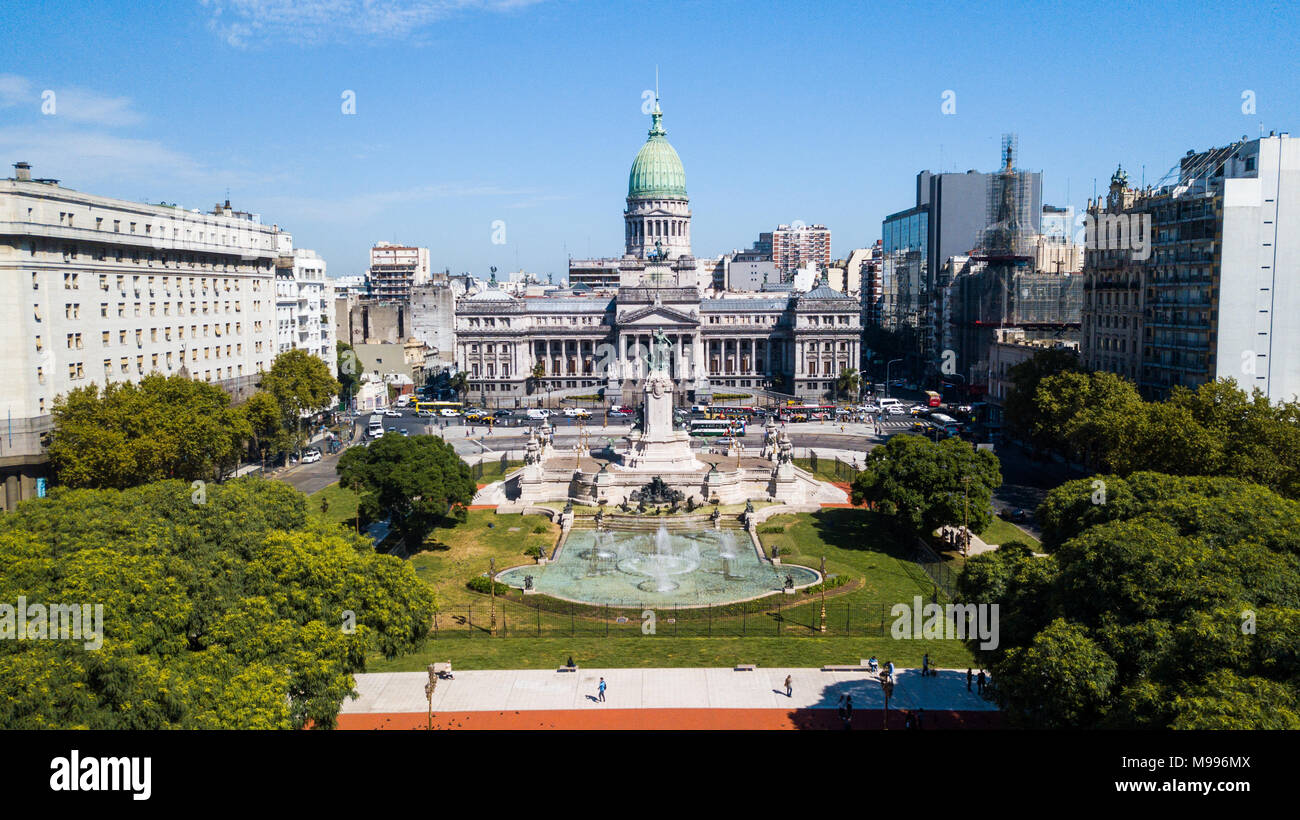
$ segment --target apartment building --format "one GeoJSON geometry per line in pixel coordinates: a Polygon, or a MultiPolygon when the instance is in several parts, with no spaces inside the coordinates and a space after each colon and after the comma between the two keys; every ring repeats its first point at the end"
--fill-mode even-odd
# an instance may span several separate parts
{"type": "Polygon", "coordinates": [[[405,300],[409,298],[412,288],[423,285],[431,281],[429,262],[429,249],[419,247],[405,246],[384,242],[377,242],[370,252],[370,265],[367,275],[369,295],[376,299],[386,299],[405,300]]]}
{"type": "Polygon", "coordinates": [[[1174,385],[1192,388],[1219,378],[1233,378],[1245,389],[1259,388],[1273,401],[1295,400],[1300,394],[1300,330],[1300,285],[1295,274],[1300,268],[1300,144],[1284,132],[1199,152],[1190,150],[1160,183],[1140,190],[1129,188],[1126,175],[1117,170],[1106,202],[1089,202],[1089,214],[1096,228],[1086,250],[1083,355],[1084,364],[1135,378],[1142,393],[1162,399],[1174,385]]]}
{"type": "Polygon", "coordinates": [[[812,268],[818,270],[823,270],[829,267],[831,259],[831,231],[823,225],[780,225],[771,233],[771,248],[772,260],[781,272],[788,275],[801,268],[812,268]]]}
{"type": "Polygon", "coordinates": [[[299,348],[319,357],[328,365],[332,374],[337,376],[336,330],[334,285],[326,276],[326,262],[313,250],[292,248],[292,236],[280,233],[280,253],[275,263],[276,309],[276,353],[299,348]]]}
{"type": "Polygon", "coordinates": [[[4,383],[5,432],[0,437],[0,502],[7,509],[40,492],[48,473],[46,449],[54,399],[80,386],[138,380],[149,373],[180,374],[221,385],[237,399],[246,397],[275,356],[277,226],[262,224],[259,215],[233,210],[228,201],[205,213],[165,204],[142,204],[89,194],[61,186],[55,179],[33,178],[29,164],[19,162],[12,178],[0,180],[0,343],[8,353],[0,363],[0,383],[4,383]]]}

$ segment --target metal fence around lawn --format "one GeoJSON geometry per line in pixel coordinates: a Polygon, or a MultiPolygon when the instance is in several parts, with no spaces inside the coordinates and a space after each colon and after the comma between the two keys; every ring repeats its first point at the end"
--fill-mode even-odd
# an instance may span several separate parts
{"type": "Polygon", "coordinates": [[[814,595],[796,602],[762,600],[743,603],[694,608],[665,605],[630,608],[575,605],[565,608],[562,601],[543,604],[498,598],[494,606],[486,601],[462,607],[443,608],[436,614],[429,636],[434,639],[454,639],[504,637],[629,637],[652,636],[689,637],[879,637],[890,636],[895,617],[890,610],[899,603],[852,603],[832,600],[825,603],[825,632],[822,628],[822,605],[814,595]]]}

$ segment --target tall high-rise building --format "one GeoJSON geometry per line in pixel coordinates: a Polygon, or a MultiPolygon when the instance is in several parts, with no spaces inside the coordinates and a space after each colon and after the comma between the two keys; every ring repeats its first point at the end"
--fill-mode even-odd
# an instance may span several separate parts
{"type": "Polygon", "coordinates": [[[1106,201],[1089,202],[1089,216],[1095,227],[1086,250],[1082,353],[1085,364],[1134,378],[1142,392],[1152,398],[1165,397],[1173,386],[1194,387],[1219,378],[1234,378],[1246,391],[1257,387],[1274,402],[1300,398],[1300,334],[1300,283],[1295,274],[1300,268],[1300,143],[1283,133],[1199,152],[1189,151],[1160,183],[1138,191],[1131,188],[1123,171],[1115,173],[1106,201]]]}
{"type": "Polygon", "coordinates": [[[428,283],[431,279],[429,264],[429,252],[427,248],[397,245],[385,242],[377,242],[370,252],[370,265],[367,275],[369,294],[376,299],[390,299],[405,300],[409,298],[412,289],[428,283]]]}
{"type": "Polygon", "coordinates": [[[829,266],[831,261],[831,231],[823,225],[797,225],[780,225],[771,234],[771,255],[777,269],[784,275],[788,276],[800,268],[811,268],[822,271],[829,266]]]}

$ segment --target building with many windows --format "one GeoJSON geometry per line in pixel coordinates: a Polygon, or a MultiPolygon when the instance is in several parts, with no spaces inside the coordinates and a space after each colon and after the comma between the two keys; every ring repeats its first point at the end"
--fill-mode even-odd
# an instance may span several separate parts
{"type": "Polygon", "coordinates": [[[299,348],[317,356],[327,363],[333,375],[337,375],[337,353],[335,347],[335,299],[333,283],[326,278],[326,262],[314,251],[306,249],[293,249],[291,235],[282,233],[277,237],[281,246],[275,264],[276,310],[276,353],[299,348]]]}
{"type": "MultiPolygon", "coordinates": [[[[831,397],[840,371],[858,366],[862,341],[859,300],[819,283],[805,294],[790,291],[734,292],[714,287],[725,282],[726,260],[695,260],[690,254],[690,216],[684,170],[662,127],[662,114],[656,103],[648,138],[633,162],[624,217],[626,253],[618,260],[575,260],[570,272],[570,289],[545,296],[520,298],[492,285],[456,303],[456,364],[468,377],[471,397],[495,406],[531,405],[564,396],[602,394],[607,400],[634,405],[641,400],[652,336],[662,331],[672,343],[670,368],[678,403],[707,401],[716,392],[772,391],[814,400],[831,397]],[[575,270],[591,276],[574,282],[575,270]]],[[[761,266],[744,272],[747,290],[765,271],[761,266]]]]}
{"type": "Polygon", "coordinates": [[[8,353],[0,363],[6,431],[0,438],[0,501],[6,509],[37,493],[37,479],[47,477],[46,446],[54,400],[75,388],[114,381],[137,381],[148,373],[180,374],[218,384],[239,400],[253,392],[259,373],[273,363],[277,342],[277,300],[275,266],[281,247],[278,226],[262,224],[258,215],[233,210],[227,200],[207,214],[166,204],[142,204],[84,193],[61,186],[57,180],[32,178],[30,165],[19,162],[13,179],[0,180],[0,343],[8,353]]]}
{"type": "Polygon", "coordinates": [[[811,268],[817,270],[823,270],[829,267],[831,259],[831,231],[823,225],[806,226],[801,224],[783,225],[778,226],[771,234],[771,257],[778,270],[787,276],[801,268],[811,268]]]}
{"type": "Polygon", "coordinates": [[[1200,152],[1189,151],[1159,184],[1140,190],[1129,188],[1126,175],[1117,170],[1106,202],[1089,202],[1089,216],[1094,226],[1086,251],[1082,354],[1085,364],[1134,378],[1144,395],[1162,399],[1175,385],[1190,388],[1220,378],[1233,378],[1246,390],[1258,388],[1273,401],[1295,400],[1300,394],[1300,321],[1300,283],[1295,274],[1300,268],[1300,144],[1284,132],[1200,152]]]}
{"type": "Polygon", "coordinates": [[[381,241],[376,243],[370,254],[370,266],[367,273],[367,285],[368,295],[376,299],[387,299],[404,300],[409,298],[412,289],[430,282],[429,250],[425,248],[397,245],[381,241]]]}

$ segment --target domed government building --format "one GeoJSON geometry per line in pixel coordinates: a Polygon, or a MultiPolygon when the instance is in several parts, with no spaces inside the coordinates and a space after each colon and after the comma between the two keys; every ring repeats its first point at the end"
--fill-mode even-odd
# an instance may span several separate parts
{"type": "Polygon", "coordinates": [[[721,259],[695,259],[691,247],[692,216],[683,163],[668,138],[657,98],[649,131],[630,167],[624,211],[625,244],[623,256],[590,260],[570,259],[569,287],[540,297],[515,297],[491,282],[485,289],[459,300],[456,306],[456,365],[468,375],[470,399],[494,407],[532,406],[567,395],[601,395],[614,403],[636,404],[642,394],[652,336],[662,330],[672,342],[672,373],[677,404],[707,402],[715,393],[791,395],[807,400],[831,399],[839,372],[859,366],[862,327],[859,301],[822,284],[805,293],[793,293],[788,284],[755,293],[727,293],[714,288],[721,259]]]}

